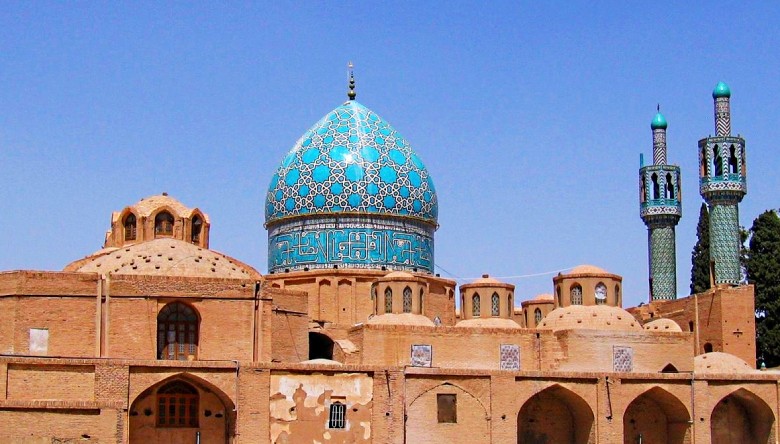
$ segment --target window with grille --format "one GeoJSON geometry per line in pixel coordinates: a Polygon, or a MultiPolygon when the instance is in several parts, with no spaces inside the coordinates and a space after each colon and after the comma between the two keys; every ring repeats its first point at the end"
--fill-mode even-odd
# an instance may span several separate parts
{"type": "Polygon", "coordinates": [[[424,290],[421,288],[419,292],[419,306],[420,314],[423,314],[424,312],[423,299],[424,294],[424,290]]]}
{"type": "Polygon", "coordinates": [[[411,313],[412,311],[412,291],[408,286],[404,288],[403,293],[403,312],[406,313],[411,313]]]}
{"type": "Polygon", "coordinates": [[[172,360],[189,360],[191,355],[193,359],[197,356],[198,336],[198,316],[194,309],[182,303],[176,302],[167,305],[162,309],[157,318],[158,331],[157,344],[157,359],[172,360]]]}
{"type": "Polygon", "coordinates": [[[457,399],[456,394],[437,394],[437,415],[438,423],[457,423],[457,399]]]}
{"type": "Polygon", "coordinates": [[[199,395],[197,389],[190,385],[182,381],[173,381],[160,388],[157,392],[157,427],[198,427],[198,413],[199,395]]]}
{"type": "Polygon", "coordinates": [[[202,219],[198,216],[194,216],[192,220],[191,242],[197,245],[200,241],[200,239],[203,223],[202,219]]]}
{"type": "Polygon", "coordinates": [[[535,321],[535,325],[537,325],[541,322],[542,318],[542,313],[540,309],[538,308],[536,308],[534,314],[535,321]]]}
{"type": "Polygon", "coordinates": [[[602,305],[606,304],[607,298],[607,287],[602,283],[598,283],[595,288],[595,301],[597,305],[602,305]]]}
{"type": "Polygon", "coordinates": [[[576,286],[572,287],[570,292],[571,302],[572,305],[582,305],[583,302],[582,297],[582,288],[578,285],[574,285],[576,286]]]}
{"type": "Polygon", "coordinates": [[[162,211],[155,216],[155,236],[171,236],[173,233],[173,228],[174,218],[170,213],[166,211],[162,211]]]}
{"type": "Polygon", "coordinates": [[[479,317],[480,315],[480,297],[478,293],[475,293],[472,298],[472,313],[473,317],[479,317]]]}
{"type": "Polygon", "coordinates": [[[340,429],[346,427],[346,422],[345,418],[346,414],[346,405],[341,403],[337,401],[330,405],[329,416],[329,420],[328,427],[332,429],[340,429]]]}
{"type": "Polygon", "coordinates": [[[388,286],[385,291],[385,313],[392,313],[392,289],[388,286]]]}
{"type": "Polygon", "coordinates": [[[137,223],[135,215],[131,213],[131,214],[127,215],[124,221],[124,239],[127,241],[136,240],[137,232],[137,223]]]}
{"type": "Polygon", "coordinates": [[[493,293],[492,297],[491,298],[491,316],[499,316],[500,314],[500,301],[499,297],[497,293],[493,293]]]}

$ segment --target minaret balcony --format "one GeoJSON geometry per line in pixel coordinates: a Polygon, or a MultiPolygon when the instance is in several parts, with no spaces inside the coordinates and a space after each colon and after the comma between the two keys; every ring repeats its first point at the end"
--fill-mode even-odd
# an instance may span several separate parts
{"type": "Polygon", "coordinates": [[[666,216],[681,217],[682,209],[681,202],[677,199],[652,199],[640,204],[640,216],[644,219],[648,217],[659,216],[666,216]]]}
{"type": "Polygon", "coordinates": [[[739,198],[747,192],[746,177],[739,174],[729,173],[721,176],[707,177],[700,178],[700,192],[702,195],[712,193],[731,193],[736,195],[740,195],[739,198]]]}

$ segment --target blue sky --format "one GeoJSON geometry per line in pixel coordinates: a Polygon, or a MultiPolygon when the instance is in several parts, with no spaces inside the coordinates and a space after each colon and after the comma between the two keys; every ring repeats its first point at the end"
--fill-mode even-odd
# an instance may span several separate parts
{"type": "MultiPolygon", "coordinates": [[[[741,224],[748,226],[762,210],[778,207],[780,58],[780,9],[770,2],[712,2],[699,8],[683,2],[505,2],[479,3],[395,2],[191,3],[177,2],[7,2],[0,14],[0,269],[57,269],[100,248],[112,213],[147,196],[165,191],[189,206],[204,209],[212,220],[211,247],[266,270],[266,244],[262,207],[269,180],[281,159],[305,130],[346,99],[346,63],[354,61],[359,101],[393,124],[410,142],[430,170],[438,191],[441,225],[436,237],[436,264],[444,277],[526,276],[591,263],[623,276],[626,307],[647,300],[647,232],[637,213],[639,152],[651,159],[650,123],[658,102],[669,123],[669,162],[682,166],[684,216],[677,229],[678,294],[687,295],[698,211],[697,140],[714,132],[711,90],[718,81],[726,81],[732,89],[732,127],[747,139],[748,193],[740,208],[741,224]]],[[[511,279],[521,300],[552,289],[551,274],[511,279]]]]}

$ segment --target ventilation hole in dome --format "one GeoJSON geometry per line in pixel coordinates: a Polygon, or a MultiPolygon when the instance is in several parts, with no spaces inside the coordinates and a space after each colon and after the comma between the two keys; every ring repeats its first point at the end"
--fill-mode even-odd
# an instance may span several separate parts
{"type": "Polygon", "coordinates": [[[98,263],[97,265],[96,263],[96,267],[100,267],[102,265],[98,263]]]}
{"type": "Polygon", "coordinates": [[[597,313],[593,312],[592,315],[592,317],[597,317],[597,313]]]}
{"type": "Polygon", "coordinates": [[[610,321],[606,321],[606,325],[611,325],[611,322],[610,321]]]}
{"type": "Polygon", "coordinates": [[[174,260],[173,259],[173,257],[169,256],[168,259],[170,261],[174,260]]]}
{"type": "Polygon", "coordinates": [[[618,320],[622,320],[622,317],[618,315],[617,318],[618,320]]]}
{"type": "Polygon", "coordinates": [[[633,327],[635,325],[633,322],[629,325],[633,327]]]}
{"type": "Polygon", "coordinates": [[[219,257],[215,257],[215,260],[219,261],[217,260],[221,259],[219,257]]]}
{"type": "Polygon", "coordinates": [[[147,263],[151,262],[151,258],[146,258],[145,261],[147,263]]]}
{"type": "Polygon", "coordinates": [[[126,248],[125,251],[128,252],[131,250],[128,248],[126,248]]]}
{"type": "Polygon", "coordinates": [[[132,269],[135,270],[138,268],[138,267],[134,265],[133,267],[132,265],[132,269]]]}
{"type": "Polygon", "coordinates": [[[201,261],[197,258],[195,258],[194,260],[195,262],[199,262],[201,261]]]}
{"type": "Polygon", "coordinates": [[[172,249],[175,248],[175,245],[170,245],[170,249],[171,247],[172,249]]]}
{"type": "Polygon", "coordinates": [[[215,268],[211,268],[212,273],[213,272],[216,272],[216,269],[215,268]]]}
{"type": "Polygon", "coordinates": [[[159,270],[160,269],[160,265],[155,265],[155,269],[159,270]]]}
{"type": "Polygon", "coordinates": [[[577,322],[578,324],[582,323],[582,319],[578,319],[577,322]]]}
{"type": "Polygon", "coordinates": [[[232,267],[232,270],[234,271],[237,269],[234,267],[232,267]]]}
{"type": "Polygon", "coordinates": [[[162,257],[162,253],[158,253],[157,256],[158,257],[162,257]]]}
{"type": "Polygon", "coordinates": [[[203,257],[204,256],[200,255],[199,254],[198,259],[203,259],[203,257]]]}
{"type": "Polygon", "coordinates": [[[116,258],[117,259],[121,259],[121,255],[117,255],[116,258]]]}

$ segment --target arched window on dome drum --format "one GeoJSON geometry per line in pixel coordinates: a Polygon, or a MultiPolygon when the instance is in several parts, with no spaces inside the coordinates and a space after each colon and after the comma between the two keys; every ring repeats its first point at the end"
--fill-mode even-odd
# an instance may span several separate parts
{"type": "Polygon", "coordinates": [[[606,304],[607,296],[607,287],[602,283],[598,283],[595,288],[595,299],[596,305],[602,305],[606,304]]]}
{"type": "Polygon", "coordinates": [[[576,285],[571,288],[570,292],[570,296],[571,304],[574,305],[582,305],[583,302],[582,297],[582,290],[581,286],[577,285],[576,285]]]}
{"type": "Polygon", "coordinates": [[[620,298],[620,290],[619,285],[616,284],[615,286],[614,299],[615,306],[621,307],[620,298]]]}
{"type": "Polygon", "coordinates": [[[191,239],[191,243],[196,244],[200,244],[200,238],[202,230],[203,220],[197,215],[193,217],[192,222],[191,239]]]}
{"type": "Polygon", "coordinates": [[[535,326],[538,326],[542,319],[542,313],[540,309],[538,308],[536,308],[534,312],[535,326]]]}
{"type": "Polygon", "coordinates": [[[157,358],[164,360],[188,360],[196,358],[198,345],[199,316],[194,309],[183,303],[176,302],[166,305],[157,316],[157,358]]]}
{"type": "Polygon", "coordinates": [[[560,285],[556,287],[556,292],[558,304],[558,307],[562,307],[562,298],[560,285]]]}
{"type": "Polygon", "coordinates": [[[510,293],[507,298],[507,307],[508,317],[510,317],[511,318],[514,314],[514,309],[512,297],[513,295],[510,293]]]}
{"type": "Polygon", "coordinates": [[[157,392],[157,427],[198,427],[199,401],[199,392],[192,386],[182,381],[177,380],[169,383],[161,387],[157,392]]]}
{"type": "Polygon", "coordinates": [[[389,286],[385,290],[385,313],[392,313],[392,298],[393,300],[392,290],[389,286]]]}
{"type": "Polygon", "coordinates": [[[170,213],[166,211],[162,211],[155,216],[155,237],[160,236],[171,236],[173,233],[173,228],[174,218],[170,213]]]}
{"type": "Polygon", "coordinates": [[[412,290],[408,286],[404,288],[403,293],[403,313],[411,313],[412,311],[412,290]]]}
{"type": "Polygon", "coordinates": [[[729,162],[729,173],[732,174],[737,174],[738,170],[738,163],[736,153],[736,149],[734,145],[731,145],[730,149],[729,162]]]}
{"type": "Polygon", "coordinates": [[[500,300],[498,294],[494,292],[491,297],[491,316],[495,317],[500,315],[500,300]]]}
{"type": "Polygon", "coordinates": [[[666,199],[674,199],[673,181],[672,176],[669,172],[666,177],[665,196],[666,199]]]}
{"type": "Polygon", "coordinates": [[[424,291],[421,287],[420,289],[419,294],[419,299],[418,303],[419,309],[420,314],[424,314],[424,304],[423,306],[424,300],[423,302],[424,296],[424,291]]]}
{"type": "Polygon", "coordinates": [[[659,199],[660,197],[660,191],[657,174],[656,176],[655,172],[651,177],[652,184],[653,188],[653,199],[659,199]]]}
{"type": "Polygon", "coordinates": [[[124,240],[129,241],[136,240],[137,236],[137,222],[135,214],[130,213],[125,217],[123,225],[124,229],[124,240]]]}
{"type": "Polygon", "coordinates": [[[480,317],[480,297],[478,293],[475,293],[472,298],[472,316],[475,317],[480,317]]]}

